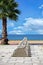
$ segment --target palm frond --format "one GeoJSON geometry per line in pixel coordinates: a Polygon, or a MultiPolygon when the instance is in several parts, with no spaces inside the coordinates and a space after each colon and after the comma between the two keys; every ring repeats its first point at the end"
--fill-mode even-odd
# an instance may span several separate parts
{"type": "Polygon", "coordinates": [[[17,9],[16,9],[13,11],[17,14],[18,14],[22,13],[17,9]]]}
{"type": "Polygon", "coordinates": [[[18,19],[18,15],[15,14],[15,13],[11,13],[7,16],[9,16],[9,18],[16,21],[18,19]]]}
{"type": "Polygon", "coordinates": [[[2,18],[3,14],[1,12],[0,15],[0,20],[2,18]]]}
{"type": "MultiPolygon", "coordinates": [[[[0,0],[0,13],[3,13],[2,15],[3,15],[10,18],[10,19],[17,20],[18,18],[19,13],[20,15],[20,11],[16,8],[18,7],[18,3],[16,2],[14,1],[16,0],[0,0]]],[[[1,14],[0,15],[0,17],[2,17],[1,14]]]]}

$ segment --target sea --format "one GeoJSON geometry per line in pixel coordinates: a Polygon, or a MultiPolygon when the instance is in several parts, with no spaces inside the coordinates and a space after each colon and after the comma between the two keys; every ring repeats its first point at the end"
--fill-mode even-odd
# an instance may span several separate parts
{"type": "MultiPolygon", "coordinates": [[[[23,40],[24,37],[27,37],[28,40],[43,40],[43,35],[38,35],[40,34],[36,35],[10,35],[6,36],[8,37],[8,40],[23,40]]],[[[0,35],[0,40],[2,37],[2,35],[0,35]]]]}

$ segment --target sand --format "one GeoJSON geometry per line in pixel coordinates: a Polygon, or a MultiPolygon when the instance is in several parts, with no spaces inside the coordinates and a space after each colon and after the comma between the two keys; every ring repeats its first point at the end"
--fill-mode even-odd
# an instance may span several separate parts
{"type": "Polygon", "coordinates": [[[29,42],[29,40],[27,41],[31,44],[43,44],[43,40],[30,40],[29,42]]]}
{"type": "Polygon", "coordinates": [[[22,41],[18,40],[12,40],[8,41],[8,43],[13,45],[13,44],[17,45],[22,41]]]}
{"type": "MultiPolygon", "coordinates": [[[[28,43],[31,44],[43,44],[43,40],[28,40],[28,43]]],[[[22,40],[15,40],[17,41],[13,40],[11,40],[7,43],[12,44],[16,44],[14,45],[20,44],[22,40]]]]}
{"type": "MultiPolygon", "coordinates": [[[[43,40],[28,40],[28,43],[31,44],[43,44],[43,40]]],[[[22,40],[9,40],[8,43],[12,45],[16,45],[20,44],[22,40]]],[[[0,39],[0,43],[1,45],[1,41],[0,39]]]]}

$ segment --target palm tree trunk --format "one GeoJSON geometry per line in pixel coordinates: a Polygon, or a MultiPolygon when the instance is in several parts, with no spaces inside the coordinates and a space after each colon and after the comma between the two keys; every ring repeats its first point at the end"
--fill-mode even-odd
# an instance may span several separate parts
{"type": "Polygon", "coordinates": [[[1,44],[8,44],[7,33],[7,21],[6,17],[3,17],[2,20],[2,27],[3,25],[2,32],[2,40],[1,44]]]}

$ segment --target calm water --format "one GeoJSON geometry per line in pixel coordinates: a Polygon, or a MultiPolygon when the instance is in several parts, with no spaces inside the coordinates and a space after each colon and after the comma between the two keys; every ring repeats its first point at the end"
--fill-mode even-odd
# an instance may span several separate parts
{"type": "MultiPolygon", "coordinates": [[[[43,35],[8,35],[8,39],[11,40],[21,40],[25,37],[27,37],[28,40],[43,40],[43,35]]],[[[2,38],[1,34],[0,36],[0,40],[2,38]]]]}

